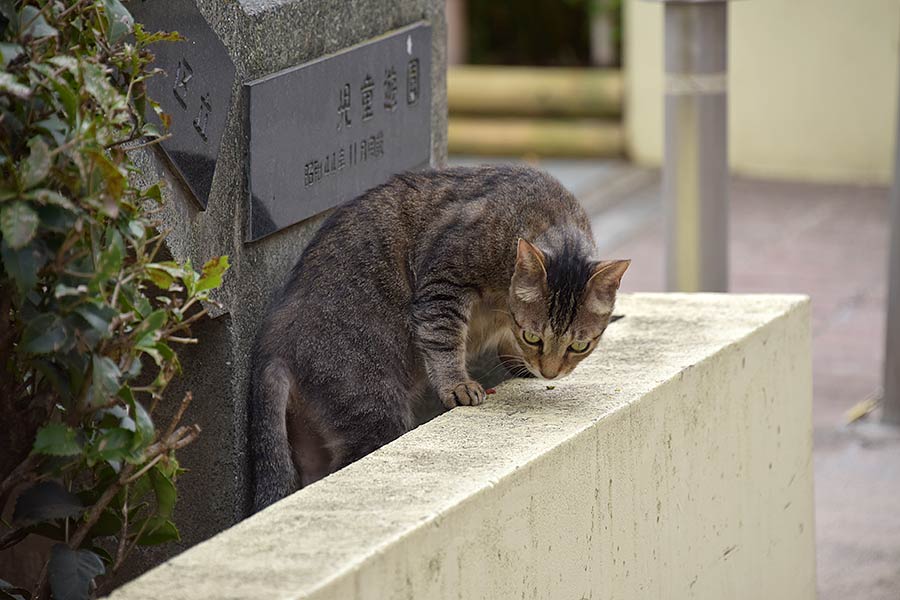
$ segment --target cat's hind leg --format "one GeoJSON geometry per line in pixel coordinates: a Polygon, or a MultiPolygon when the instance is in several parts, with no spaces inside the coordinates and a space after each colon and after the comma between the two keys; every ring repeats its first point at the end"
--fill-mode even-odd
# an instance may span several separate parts
{"type": "Polygon", "coordinates": [[[273,359],[263,363],[251,382],[251,401],[249,413],[253,484],[253,513],[258,511],[299,489],[300,481],[292,459],[292,454],[288,439],[286,417],[292,394],[296,394],[296,385],[290,371],[280,359],[273,359]]]}
{"type": "Polygon", "coordinates": [[[334,472],[350,464],[390,442],[412,429],[415,423],[413,408],[423,390],[418,386],[414,389],[381,381],[363,390],[342,390],[339,414],[333,414],[334,442],[331,446],[332,456],[330,471],[334,472]]]}

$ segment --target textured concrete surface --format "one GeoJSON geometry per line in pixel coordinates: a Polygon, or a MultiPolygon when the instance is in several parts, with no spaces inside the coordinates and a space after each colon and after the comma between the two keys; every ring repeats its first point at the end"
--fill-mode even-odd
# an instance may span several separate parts
{"type": "MultiPolygon", "coordinates": [[[[900,496],[900,429],[878,426],[878,411],[863,422],[847,426],[845,412],[857,403],[880,394],[884,347],[888,231],[887,190],[882,187],[813,185],[734,178],[731,187],[731,284],[733,291],[764,293],[789,292],[810,294],[812,301],[816,526],[819,600],[897,600],[900,596],[900,512],[897,507],[900,496]]],[[[622,287],[630,291],[661,291],[663,287],[663,237],[657,185],[652,182],[621,203],[594,215],[594,223],[620,222],[619,237],[610,244],[598,240],[605,256],[634,259],[622,287]],[[657,209],[631,221],[622,218],[636,206],[646,205],[646,197],[655,198],[657,209]]],[[[571,163],[558,175],[575,181],[569,173],[600,172],[598,164],[585,169],[571,163]]]]}
{"type": "Polygon", "coordinates": [[[550,388],[542,381],[510,381],[479,407],[454,409],[337,473],[293,495],[151,571],[111,595],[116,600],[199,598],[722,598],[813,599],[814,591],[811,389],[808,301],[798,296],[636,295],[621,298],[617,311],[627,316],[611,326],[600,348],[571,376],[550,388]]]}
{"type": "Polygon", "coordinates": [[[158,155],[144,151],[137,158],[147,184],[163,179],[167,204],[161,221],[172,230],[168,238],[169,251],[179,260],[190,259],[198,266],[213,256],[228,254],[232,267],[218,296],[225,308],[195,328],[203,343],[180,354],[186,374],[171,387],[169,397],[179,399],[183,390],[193,390],[194,402],[185,419],[204,428],[200,439],[178,455],[190,472],[181,479],[175,517],[182,533],[182,542],[144,550],[144,564],[155,563],[231,525],[245,515],[246,465],[246,399],[251,345],[262,314],[273,290],[279,286],[324,217],[317,216],[252,244],[244,244],[246,209],[244,158],[246,150],[242,82],[317,58],[417,21],[426,20],[432,25],[432,164],[441,164],[446,158],[445,29],[442,0],[399,0],[389,3],[373,0],[350,2],[312,2],[296,0],[196,0],[201,11],[228,50],[237,70],[231,104],[207,211],[200,211],[158,155]]]}

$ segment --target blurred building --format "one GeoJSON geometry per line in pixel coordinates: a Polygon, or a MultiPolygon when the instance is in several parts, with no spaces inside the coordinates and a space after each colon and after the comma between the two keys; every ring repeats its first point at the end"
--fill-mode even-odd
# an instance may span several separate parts
{"type": "MultiPolygon", "coordinates": [[[[733,173],[770,178],[831,182],[888,184],[892,177],[900,50],[900,2],[889,0],[850,2],[843,0],[748,0],[729,3],[729,155],[733,173]]],[[[663,146],[663,46],[662,5],[644,0],[625,1],[623,46],[626,88],[625,137],[629,156],[640,164],[659,165],[663,146]]]]}

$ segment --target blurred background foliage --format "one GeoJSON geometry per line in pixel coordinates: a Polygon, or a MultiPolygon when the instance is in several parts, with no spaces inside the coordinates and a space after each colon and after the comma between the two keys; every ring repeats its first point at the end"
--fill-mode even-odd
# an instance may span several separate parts
{"type": "Polygon", "coordinates": [[[609,14],[614,25],[614,38],[616,45],[621,45],[621,0],[557,0],[550,2],[543,0],[468,0],[466,21],[469,33],[468,63],[475,64],[554,66],[591,66],[590,19],[599,14],[609,14]]]}

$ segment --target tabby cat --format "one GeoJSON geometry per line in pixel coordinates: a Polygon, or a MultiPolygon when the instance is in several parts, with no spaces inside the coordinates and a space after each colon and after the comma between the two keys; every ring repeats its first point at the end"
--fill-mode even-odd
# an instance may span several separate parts
{"type": "Polygon", "coordinates": [[[259,334],[253,358],[250,428],[255,511],[379,448],[415,426],[414,407],[429,390],[449,409],[459,405],[479,405],[486,392],[466,371],[467,358],[494,351],[511,370],[549,379],[565,376],[594,350],[609,321],[621,278],[630,260],[599,261],[593,258],[595,247],[588,217],[573,196],[552,177],[527,166],[440,169],[399,175],[335,211],[324,223],[273,300],[259,334]]]}

